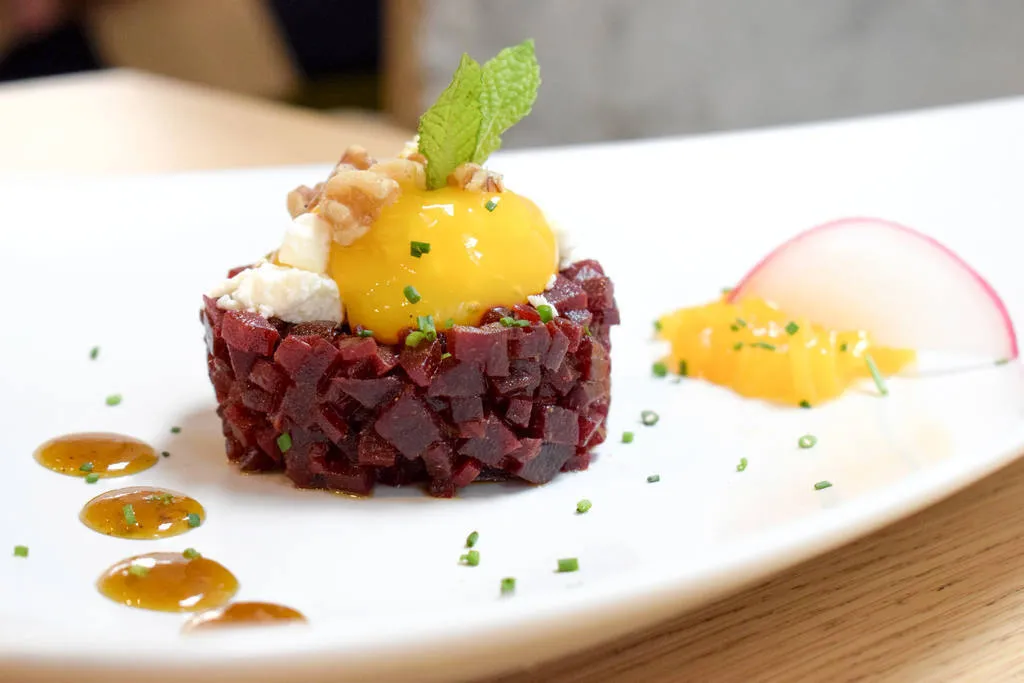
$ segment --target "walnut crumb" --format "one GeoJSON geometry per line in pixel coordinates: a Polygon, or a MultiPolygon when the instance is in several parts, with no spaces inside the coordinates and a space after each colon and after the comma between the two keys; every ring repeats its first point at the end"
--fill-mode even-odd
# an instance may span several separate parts
{"type": "Polygon", "coordinates": [[[325,184],[318,207],[322,216],[332,225],[333,240],[344,246],[348,246],[364,235],[383,208],[397,201],[400,191],[399,184],[393,179],[369,170],[350,169],[337,171],[325,184]]]}
{"type": "Polygon", "coordinates": [[[476,192],[503,192],[505,188],[501,175],[473,163],[464,163],[456,168],[448,177],[448,185],[476,192]]]}

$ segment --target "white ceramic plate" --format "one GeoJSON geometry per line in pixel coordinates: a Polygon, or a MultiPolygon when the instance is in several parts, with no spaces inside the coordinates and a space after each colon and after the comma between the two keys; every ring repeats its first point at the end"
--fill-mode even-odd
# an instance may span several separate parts
{"type": "Polygon", "coordinates": [[[885,400],[868,388],[813,411],[776,409],[701,383],[652,380],[651,320],[660,312],[713,297],[772,246],[805,227],[847,214],[879,215],[917,227],[948,243],[990,278],[1018,320],[1024,319],[1024,287],[1019,266],[1024,205],[1017,172],[1024,164],[1024,103],[1015,102],[780,131],[506,155],[495,162],[515,188],[534,197],[601,259],[615,280],[624,323],[615,333],[612,437],[588,472],[564,475],[545,487],[477,486],[451,501],[430,499],[416,490],[383,490],[369,501],[293,489],[282,476],[242,476],[226,463],[207,379],[198,313],[201,293],[226,270],[274,247],[285,221],[284,194],[294,184],[318,179],[324,169],[286,169],[113,179],[9,178],[0,184],[0,216],[5,248],[0,280],[5,319],[0,399],[6,484],[0,543],[0,679],[105,680],[120,673],[149,681],[445,680],[475,676],[530,664],[619,636],[766,576],[929,504],[1015,458],[1024,448],[1024,385],[1017,364],[928,379],[894,381],[885,400]],[[94,579],[109,564],[136,553],[193,546],[233,570],[243,585],[237,598],[278,601],[302,610],[310,627],[229,632],[212,637],[182,637],[182,617],[118,607],[95,592],[94,579]],[[160,485],[190,493],[207,506],[208,522],[185,536],[159,541],[126,541],[97,535],[76,519],[82,503],[103,490],[134,484],[160,485]],[[174,455],[139,476],[91,485],[44,470],[31,457],[34,447],[51,436],[88,429],[133,434],[174,455]],[[479,530],[480,567],[458,566],[464,538],[479,530]],[[506,575],[519,579],[515,597],[499,599],[499,580],[506,575]],[[557,558],[579,557],[579,573],[554,574],[557,558]],[[637,423],[643,408],[662,414],[655,428],[637,423]],[[804,432],[819,436],[811,451],[796,447],[804,432]],[[9,556],[14,544],[31,546],[28,560],[9,556]],[[586,516],[573,513],[584,496],[594,502],[586,516]],[[634,444],[618,443],[624,429],[637,432],[634,444]],[[104,397],[117,391],[125,400],[107,408],[104,397]],[[812,484],[825,478],[835,485],[819,493],[812,484]],[[87,356],[93,344],[103,349],[94,363],[87,356]]]}

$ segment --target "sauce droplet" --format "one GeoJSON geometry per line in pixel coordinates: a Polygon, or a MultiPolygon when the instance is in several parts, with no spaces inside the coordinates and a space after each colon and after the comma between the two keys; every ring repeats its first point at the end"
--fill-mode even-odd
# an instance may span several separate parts
{"type": "Polygon", "coordinates": [[[153,466],[159,459],[153,448],[147,444],[129,436],[110,433],[75,433],[54,438],[39,446],[35,453],[35,459],[42,465],[53,471],[66,475],[84,477],[93,474],[100,478],[125,476],[143,471],[153,466]]]}
{"type": "Polygon", "coordinates": [[[207,611],[196,615],[188,620],[183,627],[183,631],[205,630],[226,627],[271,625],[283,622],[307,622],[305,616],[295,609],[279,604],[260,602],[236,602],[217,609],[207,611]]]}
{"type": "Polygon", "coordinates": [[[182,553],[156,552],[125,559],[109,568],[96,583],[101,594],[116,602],[127,606],[166,612],[196,612],[221,606],[229,602],[238,589],[238,582],[234,575],[221,564],[203,557],[187,558],[182,553]]]}
{"type": "Polygon", "coordinates": [[[184,533],[200,525],[205,518],[205,511],[198,501],[183,494],[152,487],[134,487],[113,490],[102,494],[89,501],[82,509],[80,519],[86,526],[102,534],[129,539],[154,539],[170,537],[184,533]]]}

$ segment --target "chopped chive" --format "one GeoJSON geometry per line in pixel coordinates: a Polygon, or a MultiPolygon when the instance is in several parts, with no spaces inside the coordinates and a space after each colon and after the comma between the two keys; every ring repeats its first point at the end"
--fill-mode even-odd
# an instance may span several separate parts
{"type": "Polygon", "coordinates": [[[424,254],[430,253],[431,247],[430,243],[414,241],[410,241],[410,255],[416,258],[420,258],[424,254]]]}
{"type": "Polygon", "coordinates": [[[772,344],[758,341],[759,342],[754,342],[749,345],[752,347],[760,348],[771,351],[776,351],[776,346],[772,344]]]}
{"type": "Polygon", "coordinates": [[[817,442],[817,438],[813,435],[807,434],[800,437],[798,441],[798,446],[802,449],[808,449],[814,447],[817,442]]]}
{"type": "Polygon", "coordinates": [[[622,435],[622,443],[627,444],[632,443],[634,439],[634,432],[630,431],[625,431],[622,435]]]}
{"type": "Polygon", "coordinates": [[[848,346],[849,346],[847,342],[844,342],[840,344],[839,349],[840,352],[845,352],[848,350],[848,346]]]}
{"type": "Polygon", "coordinates": [[[650,410],[645,410],[641,412],[641,422],[646,426],[655,426],[661,417],[655,412],[650,410]]]}
{"type": "Polygon", "coordinates": [[[883,397],[889,394],[885,381],[873,359],[869,353],[866,353],[864,358],[869,370],[879,392],[883,397]]]}
{"type": "Polygon", "coordinates": [[[105,401],[107,406],[115,406],[119,405],[122,401],[122,396],[119,394],[113,394],[106,397],[105,401]]]}
{"type": "Polygon", "coordinates": [[[995,365],[998,366],[1005,365],[1011,362],[1009,358],[1003,358],[996,361],[995,360],[995,365]]]}
{"type": "Polygon", "coordinates": [[[452,357],[452,354],[449,352],[444,352],[441,356],[441,360],[445,360],[452,357]]]}
{"type": "Polygon", "coordinates": [[[287,453],[291,449],[292,445],[292,440],[289,433],[286,432],[279,435],[276,441],[278,446],[282,453],[287,453]]]}
{"type": "Polygon", "coordinates": [[[361,329],[358,333],[358,337],[364,338],[373,337],[375,331],[368,329],[361,329]]]}
{"type": "Polygon", "coordinates": [[[517,327],[524,328],[530,326],[530,322],[526,320],[518,320],[511,317],[505,316],[498,321],[505,327],[517,327]]]}
{"type": "Polygon", "coordinates": [[[795,335],[799,331],[800,327],[795,321],[790,321],[784,328],[786,332],[790,335],[795,335]]]}
{"type": "Polygon", "coordinates": [[[747,468],[748,462],[747,458],[741,457],[739,462],[736,467],[736,472],[743,472],[747,468]]]}
{"type": "Polygon", "coordinates": [[[579,563],[577,558],[562,558],[557,561],[557,573],[569,573],[578,571],[579,567],[579,563]]]}
{"type": "Polygon", "coordinates": [[[127,504],[122,507],[123,518],[126,524],[130,526],[134,526],[138,523],[134,509],[132,504],[127,504]]]}
{"type": "Polygon", "coordinates": [[[89,473],[85,478],[85,482],[88,484],[93,484],[97,482],[100,478],[98,474],[94,473],[89,473]]]}
{"type": "Polygon", "coordinates": [[[576,510],[577,514],[583,514],[590,510],[592,506],[592,502],[587,499],[582,499],[577,503],[576,510]]]}
{"type": "Polygon", "coordinates": [[[647,478],[647,482],[650,483],[655,483],[660,482],[660,475],[656,474],[652,474],[654,475],[649,475],[647,478]]]}
{"type": "Polygon", "coordinates": [[[150,570],[149,568],[140,564],[131,564],[128,569],[128,573],[139,578],[147,576],[150,570]]]}
{"type": "Polygon", "coordinates": [[[802,408],[807,409],[811,408],[811,404],[806,400],[801,400],[799,403],[799,407],[802,408]]]}
{"type": "Polygon", "coordinates": [[[736,342],[733,346],[733,351],[737,351],[741,350],[743,346],[743,342],[736,342]]]}
{"type": "Polygon", "coordinates": [[[455,322],[454,318],[448,318],[445,323],[445,327],[446,329],[450,329],[455,326],[455,322]]]}
{"type": "Polygon", "coordinates": [[[465,544],[467,548],[473,548],[476,544],[479,538],[479,533],[476,531],[472,531],[468,536],[465,544]]]}
{"type": "Polygon", "coordinates": [[[514,594],[516,585],[516,579],[513,577],[506,577],[501,580],[500,587],[500,593],[504,596],[514,594]]]}
{"type": "Polygon", "coordinates": [[[543,323],[547,323],[552,321],[554,317],[554,310],[551,306],[546,304],[542,304],[542,305],[535,307],[543,323]]]}
{"type": "Polygon", "coordinates": [[[688,366],[686,360],[680,360],[678,366],[678,374],[682,377],[686,377],[688,374],[688,366]]]}
{"type": "Polygon", "coordinates": [[[832,483],[826,480],[822,480],[814,484],[814,490],[821,490],[832,487],[832,483]]]}
{"type": "Polygon", "coordinates": [[[172,426],[169,431],[173,434],[177,434],[181,433],[182,430],[180,426],[172,426]]]}
{"type": "Polygon", "coordinates": [[[476,550],[469,550],[468,552],[460,557],[460,561],[467,566],[478,566],[480,561],[480,553],[476,550]]]}
{"type": "Polygon", "coordinates": [[[589,325],[585,325],[583,329],[584,335],[587,337],[591,337],[592,335],[591,329],[590,329],[589,325]]]}
{"type": "Polygon", "coordinates": [[[189,547],[184,550],[182,554],[187,559],[191,560],[200,558],[203,556],[196,549],[189,547]]]}
{"type": "Polygon", "coordinates": [[[16,545],[13,549],[13,555],[16,557],[27,558],[29,554],[29,547],[22,545],[16,545]]]}
{"type": "Polygon", "coordinates": [[[201,519],[198,513],[189,513],[187,516],[188,526],[191,528],[198,528],[201,524],[201,519]]]}
{"type": "Polygon", "coordinates": [[[659,332],[663,330],[663,325],[661,321],[656,319],[653,323],[653,325],[655,332],[659,332]]]}
{"type": "Polygon", "coordinates": [[[161,456],[165,458],[170,457],[171,453],[168,451],[162,451],[161,454],[161,456]]]}
{"type": "Polygon", "coordinates": [[[485,209],[489,212],[493,212],[498,204],[494,199],[489,199],[485,204],[485,209]]]}
{"type": "Polygon", "coordinates": [[[668,373],[668,369],[666,364],[662,362],[655,362],[652,366],[652,372],[654,376],[661,378],[666,377],[668,373]]]}
{"type": "Polygon", "coordinates": [[[740,328],[739,326],[735,324],[731,324],[730,326],[730,330],[734,332],[738,332],[740,328]]]}
{"type": "Polygon", "coordinates": [[[733,290],[733,288],[731,287],[725,287],[721,288],[721,293],[724,295],[730,294],[733,290]]]}
{"type": "Polygon", "coordinates": [[[735,325],[742,328],[747,326],[747,322],[744,319],[740,318],[736,318],[735,323],[735,325]]]}
{"type": "Polygon", "coordinates": [[[411,285],[404,286],[403,292],[405,297],[409,303],[414,304],[418,303],[422,298],[416,289],[416,288],[411,285]]]}
{"type": "Polygon", "coordinates": [[[173,494],[167,493],[163,493],[161,494],[157,494],[151,495],[146,497],[146,500],[152,502],[157,502],[165,505],[169,505],[173,503],[174,498],[173,494]]]}
{"type": "Polygon", "coordinates": [[[91,360],[95,360],[99,357],[100,347],[98,346],[94,346],[90,351],[89,356],[91,360]]]}
{"type": "Polygon", "coordinates": [[[405,340],[405,344],[407,347],[414,348],[427,338],[427,334],[418,330],[414,330],[408,334],[405,340]]]}
{"type": "Polygon", "coordinates": [[[79,467],[79,471],[88,473],[93,471],[94,467],[93,462],[86,462],[79,467]]]}

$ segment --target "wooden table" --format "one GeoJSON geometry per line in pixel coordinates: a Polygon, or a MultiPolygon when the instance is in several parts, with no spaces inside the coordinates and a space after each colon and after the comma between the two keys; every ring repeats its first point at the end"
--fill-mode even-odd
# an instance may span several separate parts
{"type": "MultiPolygon", "coordinates": [[[[632,638],[501,679],[502,683],[545,682],[780,681],[814,680],[843,681],[996,681],[1024,675],[1024,462],[1019,462],[933,507],[848,546],[787,571],[768,582],[632,638]]],[[[331,161],[336,152],[356,140],[380,155],[394,153],[410,133],[367,116],[330,117],[129,72],[59,78],[0,89],[0,171],[157,171],[331,161]]]]}

